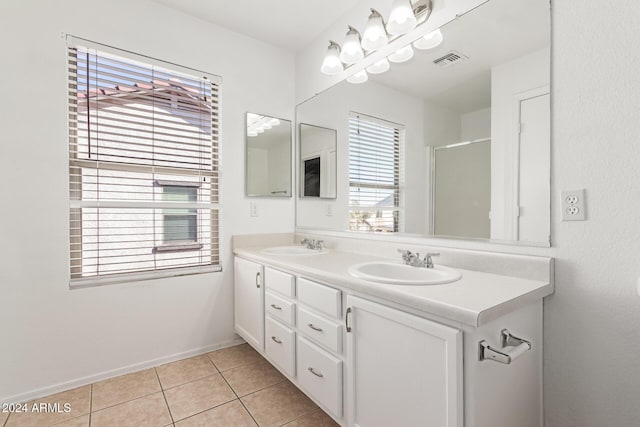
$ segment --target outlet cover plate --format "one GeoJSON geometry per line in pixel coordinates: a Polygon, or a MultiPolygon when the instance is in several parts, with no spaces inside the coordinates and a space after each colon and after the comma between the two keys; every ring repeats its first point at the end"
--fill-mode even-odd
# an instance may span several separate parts
{"type": "Polygon", "coordinates": [[[562,221],[584,221],[586,218],[585,192],[584,188],[579,190],[565,190],[561,192],[561,215],[562,221]]]}

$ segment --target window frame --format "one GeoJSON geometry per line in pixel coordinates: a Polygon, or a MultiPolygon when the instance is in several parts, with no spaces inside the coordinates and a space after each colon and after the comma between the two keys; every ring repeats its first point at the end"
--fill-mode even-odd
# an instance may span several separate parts
{"type": "MultiPolygon", "coordinates": [[[[196,213],[196,224],[200,223],[201,208],[209,211],[210,229],[208,236],[211,254],[209,258],[210,264],[165,267],[135,271],[99,274],[82,276],[84,255],[73,257],[74,249],[82,248],[82,227],[79,233],[72,232],[74,222],[82,222],[82,208],[94,205],[100,208],[121,208],[132,207],[132,203],[113,201],[99,201],[88,202],[81,197],[78,201],[71,196],[74,190],[82,192],[82,174],[72,173],[72,169],[83,170],[83,164],[96,163],[96,161],[79,159],[72,149],[68,149],[69,161],[70,214],[69,219],[70,228],[69,269],[70,274],[69,285],[70,289],[121,283],[126,283],[163,278],[222,271],[222,236],[220,193],[221,170],[220,148],[220,90],[221,78],[216,75],[129,51],[120,49],[66,34],[66,49],[87,49],[137,62],[178,74],[184,74],[188,76],[201,76],[212,85],[211,116],[212,124],[210,137],[211,153],[215,154],[211,161],[211,197],[215,188],[215,199],[203,202],[200,198],[199,191],[196,191],[197,200],[177,206],[171,202],[155,201],[151,203],[142,201],[136,203],[149,209],[152,215],[164,216],[163,209],[193,209],[196,213]]],[[[184,179],[189,176],[201,181],[202,170],[161,166],[153,166],[133,164],[116,164],[115,168],[134,173],[150,173],[155,178],[156,171],[184,179]]],[[[68,100],[68,109],[69,113],[67,126],[69,145],[78,144],[78,128],[73,126],[74,122],[73,113],[77,111],[78,101],[73,99],[72,92],[77,90],[76,80],[72,80],[71,62],[67,77],[69,95],[68,100]]],[[[153,253],[167,254],[173,252],[197,251],[203,247],[202,242],[179,242],[167,244],[164,240],[162,244],[153,247],[153,253]]],[[[173,181],[154,178],[151,187],[180,187],[201,188],[202,182],[173,181]]],[[[159,231],[154,224],[154,234],[164,234],[162,226],[159,231]]],[[[180,102],[176,99],[176,106],[180,102]]]]}

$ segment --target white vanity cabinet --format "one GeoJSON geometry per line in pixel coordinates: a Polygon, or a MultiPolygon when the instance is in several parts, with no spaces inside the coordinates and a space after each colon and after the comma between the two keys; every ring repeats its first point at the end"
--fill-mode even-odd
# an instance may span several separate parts
{"type": "Polygon", "coordinates": [[[367,300],[349,295],[346,302],[347,354],[347,369],[348,373],[346,405],[350,408],[348,425],[363,427],[406,426],[463,427],[462,382],[462,332],[429,320],[367,300]]]}
{"type": "MultiPolygon", "coordinates": [[[[236,331],[343,427],[427,426],[432,427],[539,427],[543,425],[542,406],[542,299],[533,300],[474,325],[436,316],[427,311],[412,309],[378,296],[371,296],[319,279],[310,279],[294,269],[290,270],[235,257],[236,331]]],[[[493,274],[490,280],[514,280],[501,278],[493,274]]]]}
{"type": "Polygon", "coordinates": [[[235,329],[238,334],[255,348],[260,351],[264,351],[264,298],[263,275],[263,267],[261,264],[238,257],[235,257],[234,268],[235,266],[234,279],[234,309],[235,329]]]}

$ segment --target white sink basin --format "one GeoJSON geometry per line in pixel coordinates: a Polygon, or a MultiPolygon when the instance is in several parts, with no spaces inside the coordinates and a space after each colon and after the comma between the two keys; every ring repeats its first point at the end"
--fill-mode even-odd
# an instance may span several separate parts
{"type": "Polygon", "coordinates": [[[353,276],[365,280],[383,283],[401,285],[432,285],[448,283],[456,281],[461,278],[461,274],[455,270],[447,267],[437,265],[433,268],[415,267],[393,262],[376,261],[374,262],[367,262],[354,265],[349,268],[349,273],[353,276]]]}
{"type": "Polygon", "coordinates": [[[304,246],[295,245],[293,246],[280,246],[267,248],[262,250],[261,253],[269,255],[314,255],[326,253],[329,251],[326,249],[319,249],[321,250],[310,249],[304,246]]]}

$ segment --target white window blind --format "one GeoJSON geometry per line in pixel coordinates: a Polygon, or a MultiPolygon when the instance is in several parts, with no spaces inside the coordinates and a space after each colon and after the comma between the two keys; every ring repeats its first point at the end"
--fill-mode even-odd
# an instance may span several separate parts
{"type": "Polygon", "coordinates": [[[107,51],[74,43],[68,50],[69,108],[70,248],[71,286],[107,282],[127,281],[160,276],[219,270],[219,222],[218,199],[219,189],[218,166],[218,78],[171,70],[180,67],[128,53],[118,56],[111,47],[107,51]]]}
{"type": "Polygon", "coordinates": [[[402,184],[402,173],[404,134],[404,126],[360,114],[351,113],[349,119],[349,228],[353,231],[402,232],[402,184]]]}

